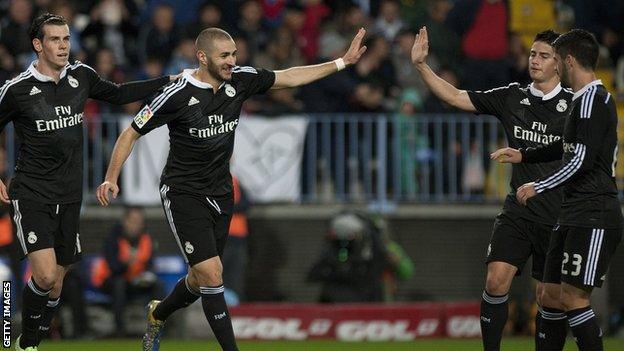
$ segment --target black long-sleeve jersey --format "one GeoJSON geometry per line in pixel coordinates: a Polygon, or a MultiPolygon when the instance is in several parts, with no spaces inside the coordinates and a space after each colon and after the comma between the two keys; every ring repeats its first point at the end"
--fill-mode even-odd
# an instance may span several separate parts
{"type": "Polygon", "coordinates": [[[247,67],[235,67],[230,81],[222,83],[215,93],[210,84],[198,80],[192,76],[193,70],[185,70],[182,77],[164,89],[162,93],[136,115],[131,125],[141,135],[167,123],[170,139],[170,149],[167,161],[162,173],[161,182],[173,189],[201,196],[222,196],[232,193],[232,184],[229,163],[233,151],[235,130],[238,124],[243,102],[252,95],[265,92],[274,85],[275,75],[272,71],[247,67]]]}
{"type": "Polygon", "coordinates": [[[82,201],[83,151],[83,111],[86,100],[92,98],[116,104],[124,104],[144,98],[169,82],[169,78],[165,77],[139,82],[132,82],[119,85],[102,79],[92,68],[78,61],[65,67],[61,73],[58,85],[52,78],[37,72],[35,60],[22,74],[6,82],[0,90],[0,131],[12,120],[20,145],[14,176],[10,185],[9,196],[14,199],[28,199],[47,203],[60,204],[82,201]]]}
{"type": "Polygon", "coordinates": [[[535,183],[535,191],[546,194],[550,191],[563,186],[563,197],[562,208],[559,219],[559,224],[582,227],[597,228],[619,228],[623,226],[623,221],[615,178],[615,170],[618,150],[617,135],[617,115],[615,102],[599,79],[588,84],[574,94],[571,113],[566,122],[563,140],[543,148],[530,148],[523,151],[523,162],[536,162],[564,157],[562,166],[550,173],[538,179],[535,183]]]}
{"type": "MultiPolygon", "coordinates": [[[[478,113],[489,114],[497,117],[502,124],[506,134],[509,146],[515,148],[524,148],[550,144],[561,139],[566,116],[569,112],[572,95],[570,91],[563,89],[559,85],[552,91],[545,95],[541,91],[534,88],[532,84],[524,88],[517,83],[513,83],[508,86],[497,88],[482,92],[478,91],[469,91],[468,95],[478,113]]],[[[510,183],[510,192],[506,198],[503,211],[536,222],[546,224],[555,224],[561,205],[561,192],[557,191],[552,192],[532,201],[525,207],[517,202],[515,194],[517,188],[524,184],[551,172],[560,166],[561,160],[535,164],[512,164],[512,175],[510,183]]]]}

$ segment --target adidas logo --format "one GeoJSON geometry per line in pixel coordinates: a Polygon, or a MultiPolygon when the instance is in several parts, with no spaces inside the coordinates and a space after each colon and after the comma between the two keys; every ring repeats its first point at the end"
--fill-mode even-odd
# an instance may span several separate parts
{"type": "Polygon", "coordinates": [[[33,88],[31,90],[29,95],[31,96],[36,94],[41,93],[41,90],[39,89],[35,86],[33,86],[33,88]]]}
{"type": "Polygon", "coordinates": [[[200,101],[195,98],[196,97],[191,97],[188,103],[188,106],[191,106],[199,103],[200,101]]]}
{"type": "Polygon", "coordinates": [[[525,99],[521,100],[520,104],[529,106],[531,105],[528,98],[523,98],[525,99]]]}

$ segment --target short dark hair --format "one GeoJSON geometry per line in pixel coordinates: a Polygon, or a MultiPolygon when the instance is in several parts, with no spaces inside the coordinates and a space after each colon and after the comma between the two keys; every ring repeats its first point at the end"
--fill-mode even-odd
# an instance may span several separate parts
{"type": "Polygon", "coordinates": [[[560,35],[561,34],[556,32],[551,29],[548,29],[541,32],[537,33],[533,41],[536,42],[543,42],[548,44],[552,46],[554,42],[560,35]]]}
{"type": "Polygon", "coordinates": [[[597,65],[599,53],[599,45],[594,35],[586,30],[578,29],[573,29],[568,32],[563,34],[557,38],[553,44],[553,46],[558,54],[563,58],[570,54],[583,68],[588,69],[595,70],[597,65]]]}
{"type": "Polygon", "coordinates": [[[32,44],[32,40],[36,38],[42,41],[44,34],[43,29],[46,24],[59,25],[67,25],[68,23],[66,19],[62,16],[50,13],[46,13],[41,15],[34,19],[29,30],[29,37],[30,35],[32,49],[36,52],[35,48],[32,44]]]}

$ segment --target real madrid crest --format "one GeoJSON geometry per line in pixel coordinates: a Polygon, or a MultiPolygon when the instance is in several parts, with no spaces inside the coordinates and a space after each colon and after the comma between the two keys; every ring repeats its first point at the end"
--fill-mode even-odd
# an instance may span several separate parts
{"type": "Polygon", "coordinates": [[[30,232],[29,233],[27,239],[28,243],[32,244],[36,243],[37,239],[36,233],[32,231],[30,232]]]}
{"type": "Polygon", "coordinates": [[[234,97],[236,95],[236,91],[234,87],[229,84],[226,84],[225,87],[225,91],[226,95],[230,97],[234,97]]]}
{"type": "Polygon", "coordinates": [[[74,76],[68,75],[68,81],[70,86],[74,88],[76,88],[80,85],[79,84],[78,80],[73,77],[74,76]]]}
{"type": "Polygon", "coordinates": [[[187,241],[186,243],[185,241],[185,250],[187,254],[192,254],[194,252],[194,248],[192,244],[191,243],[187,241]]]}
{"type": "Polygon", "coordinates": [[[567,110],[567,104],[566,100],[562,99],[561,98],[556,106],[557,111],[559,112],[563,112],[567,110]]]}

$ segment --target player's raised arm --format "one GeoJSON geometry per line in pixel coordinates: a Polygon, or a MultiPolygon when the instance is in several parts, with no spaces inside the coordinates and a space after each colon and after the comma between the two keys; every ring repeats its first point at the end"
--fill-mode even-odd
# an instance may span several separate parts
{"type": "Polygon", "coordinates": [[[332,74],[358,62],[360,58],[366,50],[366,46],[362,46],[362,41],[366,33],[365,29],[361,28],[353,39],[349,48],[344,56],[333,61],[320,64],[294,67],[283,70],[275,71],[275,81],[272,88],[275,89],[295,87],[307,84],[332,74]]]}
{"type": "Polygon", "coordinates": [[[106,206],[110,203],[109,192],[112,192],[113,199],[117,197],[119,190],[117,183],[120,172],[123,165],[129,156],[136,141],[141,135],[130,126],[121,133],[115,144],[109,165],[106,173],[105,180],[97,189],[96,194],[98,200],[102,206],[106,206]]]}
{"type": "Polygon", "coordinates": [[[411,53],[412,62],[419,72],[423,80],[429,88],[437,97],[450,105],[465,111],[472,112],[476,112],[477,110],[471,101],[467,91],[458,89],[437,75],[426,62],[428,54],[428,37],[426,27],[422,27],[416,37],[411,53]]]}

